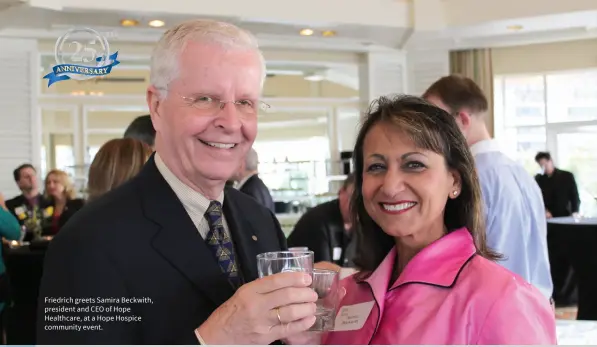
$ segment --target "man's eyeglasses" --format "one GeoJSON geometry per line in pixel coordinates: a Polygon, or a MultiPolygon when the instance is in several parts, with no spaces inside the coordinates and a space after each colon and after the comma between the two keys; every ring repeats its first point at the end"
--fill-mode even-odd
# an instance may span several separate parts
{"type": "Polygon", "coordinates": [[[234,104],[238,111],[242,113],[251,115],[259,112],[259,110],[264,111],[270,108],[271,106],[263,102],[250,100],[224,101],[214,97],[202,95],[191,97],[178,95],[192,107],[199,110],[214,111],[221,110],[228,103],[234,104]]]}

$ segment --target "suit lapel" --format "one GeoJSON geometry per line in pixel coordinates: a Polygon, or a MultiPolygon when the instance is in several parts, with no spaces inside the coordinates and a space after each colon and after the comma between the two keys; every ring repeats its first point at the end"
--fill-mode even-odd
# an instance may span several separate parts
{"type": "Polygon", "coordinates": [[[139,189],[142,196],[141,200],[146,218],[152,220],[158,227],[152,242],[152,247],[197,288],[201,291],[218,306],[227,300],[234,294],[234,290],[230,285],[215,259],[191,220],[179,199],[158,171],[153,156],[136,179],[141,183],[139,189]]]}
{"type": "Polygon", "coordinates": [[[227,188],[224,201],[224,214],[235,246],[236,262],[242,272],[245,284],[246,283],[258,278],[256,260],[256,255],[263,252],[260,246],[260,241],[259,229],[254,227],[246,218],[250,212],[245,210],[244,212],[236,199],[232,195],[237,192],[227,188]]]}

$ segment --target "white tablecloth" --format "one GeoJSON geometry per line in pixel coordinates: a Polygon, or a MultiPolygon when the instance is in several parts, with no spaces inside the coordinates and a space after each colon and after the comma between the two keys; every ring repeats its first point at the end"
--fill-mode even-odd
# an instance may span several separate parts
{"type": "Polygon", "coordinates": [[[557,320],[557,327],[558,345],[597,345],[597,321],[587,321],[565,320],[557,320]]]}

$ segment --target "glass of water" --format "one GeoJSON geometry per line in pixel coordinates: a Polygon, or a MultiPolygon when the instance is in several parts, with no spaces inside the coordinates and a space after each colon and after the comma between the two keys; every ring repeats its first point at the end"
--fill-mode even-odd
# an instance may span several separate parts
{"type": "Polygon", "coordinates": [[[314,269],[312,286],[318,295],[316,314],[316,323],[308,330],[313,331],[329,331],[333,330],[334,326],[337,307],[339,303],[339,276],[338,272],[332,270],[314,269]]]}
{"type": "Polygon", "coordinates": [[[276,252],[268,252],[257,255],[257,262],[258,274],[260,278],[271,275],[284,272],[305,272],[311,274],[313,271],[313,263],[314,255],[312,251],[280,251],[276,252]]]}

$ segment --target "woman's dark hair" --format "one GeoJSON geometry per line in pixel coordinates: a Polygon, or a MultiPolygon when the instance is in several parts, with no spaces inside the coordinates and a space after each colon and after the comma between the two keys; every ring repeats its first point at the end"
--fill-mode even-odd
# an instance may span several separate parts
{"type": "Polygon", "coordinates": [[[501,259],[500,255],[491,250],[487,247],[481,191],[474,164],[474,159],[460,130],[452,115],[420,98],[412,96],[391,96],[379,98],[372,103],[358,134],[353,154],[355,186],[351,200],[351,216],[356,227],[357,239],[357,251],[355,263],[361,270],[364,276],[377,268],[395,244],[394,239],[385,233],[373,220],[365,210],[362,193],[364,160],[363,149],[365,138],[374,125],[381,123],[385,126],[396,127],[413,141],[416,147],[434,152],[444,157],[447,167],[460,173],[462,187],[457,198],[447,200],[444,216],[444,222],[448,232],[465,226],[471,234],[478,254],[490,260],[501,259]]]}

